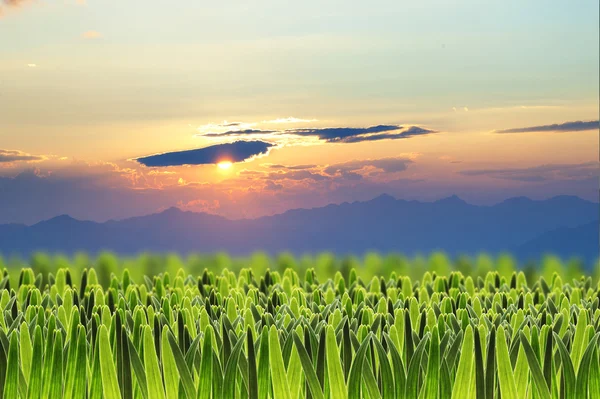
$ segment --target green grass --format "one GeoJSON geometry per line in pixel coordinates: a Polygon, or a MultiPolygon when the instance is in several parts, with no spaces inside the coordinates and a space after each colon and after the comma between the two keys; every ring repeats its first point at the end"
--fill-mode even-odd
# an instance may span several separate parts
{"type": "Polygon", "coordinates": [[[441,254],[417,260],[369,255],[364,259],[321,257],[299,260],[286,256],[274,259],[259,255],[243,260],[222,256],[182,260],[172,256],[149,256],[124,260],[104,253],[89,270],[82,267],[82,258],[54,258],[39,254],[27,264],[13,260],[4,263],[0,294],[0,396],[4,398],[261,398],[477,398],[600,398],[600,285],[591,274],[548,257],[536,270],[518,271],[509,257],[449,260],[441,254]]]}

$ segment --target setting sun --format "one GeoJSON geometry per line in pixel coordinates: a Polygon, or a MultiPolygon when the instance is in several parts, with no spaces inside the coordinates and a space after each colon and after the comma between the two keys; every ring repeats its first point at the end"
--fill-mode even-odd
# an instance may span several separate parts
{"type": "Polygon", "coordinates": [[[220,162],[216,165],[221,169],[228,169],[232,166],[232,162],[228,161],[223,161],[221,162],[220,162]]]}

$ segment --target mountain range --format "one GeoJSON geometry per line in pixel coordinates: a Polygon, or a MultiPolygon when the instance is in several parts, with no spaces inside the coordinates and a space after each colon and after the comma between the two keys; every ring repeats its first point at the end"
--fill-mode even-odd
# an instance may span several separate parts
{"type": "Polygon", "coordinates": [[[273,253],[287,251],[297,254],[329,251],[339,254],[362,254],[371,250],[383,252],[400,252],[411,256],[441,250],[450,255],[509,252],[522,261],[538,258],[548,253],[566,258],[575,256],[591,263],[599,257],[599,204],[571,196],[559,196],[544,200],[534,200],[523,197],[512,198],[491,206],[472,205],[455,196],[432,202],[408,201],[382,195],[369,201],[335,204],[319,208],[291,210],[280,214],[252,219],[231,220],[214,214],[187,212],[174,208],[150,215],[100,223],[77,220],[65,214],[30,226],[19,224],[0,225],[0,253],[6,256],[14,255],[26,256],[38,250],[67,253],[86,251],[93,253],[103,250],[110,250],[120,254],[133,254],[145,251],[171,251],[180,253],[225,251],[238,255],[248,254],[257,250],[273,253]]]}

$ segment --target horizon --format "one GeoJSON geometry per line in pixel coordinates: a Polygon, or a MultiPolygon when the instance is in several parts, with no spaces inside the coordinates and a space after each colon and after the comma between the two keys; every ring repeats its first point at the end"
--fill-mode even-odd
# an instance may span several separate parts
{"type": "Polygon", "coordinates": [[[250,4],[226,4],[184,0],[170,6],[131,0],[0,1],[0,46],[3,60],[0,73],[0,223],[16,222],[29,224],[61,214],[92,220],[120,219],[172,207],[221,215],[230,219],[251,218],[282,213],[289,209],[318,207],[333,203],[364,201],[383,193],[411,200],[430,201],[455,194],[473,204],[493,204],[518,195],[536,199],[569,194],[596,202],[599,190],[599,26],[597,1],[551,4],[539,0],[481,4],[466,0],[451,3],[431,0],[429,5],[386,0],[375,7],[365,2],[307,2],[287,4],[266,0],[250,4]]]}
{"type": "Polygon", "coordinates": [[[359,203],[366,203],[371,202],[383,197],[388,197],[400,202],[416,202],[422,204],[432,204],[455,198],[470,206],[491,208],[513,200],[522,199],[533,202],[544,202],[562,198],[575,199],[586,202],[600,205],[600,200],[593,201],[574,195],[563,194],[545,198],[535,199],[524,196],[510,197],[495,203],[487,204],[478,204],[469,202],[455,194],[445,197],[428,201],[422,201],[414,199],[410,199],[398,198],[386,193],[384,193],[370,199],[353,201],[346,201],[338,203],[331,203],[321,206],[306,208],[291,208],[278,213],[246,218],[231,218],[207,211],[198,211],[183,209],[176,205],[161,209],[148,213],[136,215],[131,215],[123,218],[99,220],[77,218],[67,213],[59,214],[46,219],[43,219],[30,224],[14,222],[8,223],[0,223],[0,225],[6,225],[15,224],[30,227],[40,223],[46,222],[65,217],[80,222],[91,222],[100,224],[125,221],[129,219],[142,218],[149,216],[162,214],[174,210],[184,213],[203,214],[213,216],[217,216],[229,221],[235,221],[254,220],[282,215],[295,211],[308,211],[326,208],[332,206],[352,205],[359,203]]]}

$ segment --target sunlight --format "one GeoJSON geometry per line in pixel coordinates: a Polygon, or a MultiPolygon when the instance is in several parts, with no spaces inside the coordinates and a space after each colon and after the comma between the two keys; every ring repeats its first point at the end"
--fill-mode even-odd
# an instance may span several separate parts
{"type": "Polygon", "coordinates": [[[228,169],[232,166],[232,162],[228,161],[222,161],[217,164],[217,166],[221,169],[228,169]]]}

